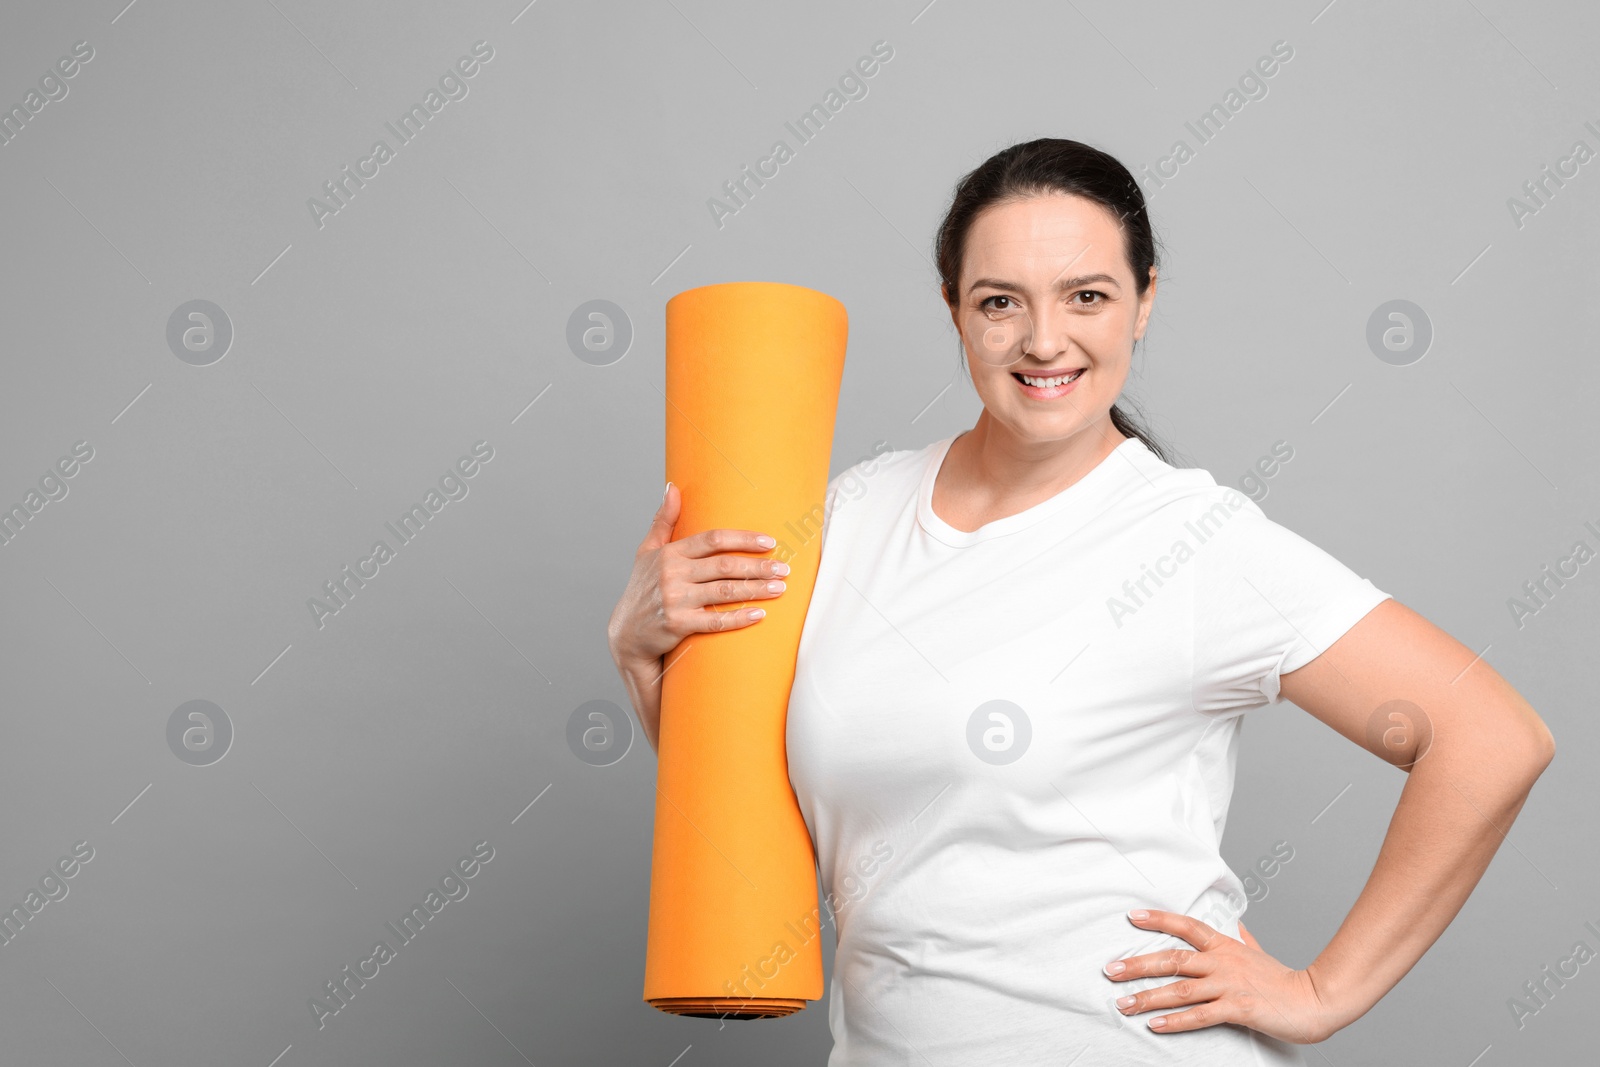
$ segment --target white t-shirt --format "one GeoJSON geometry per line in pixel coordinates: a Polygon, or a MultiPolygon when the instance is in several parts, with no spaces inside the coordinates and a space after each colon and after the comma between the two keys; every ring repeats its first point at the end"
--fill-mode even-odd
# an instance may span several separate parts
{"type": "Polygon", "coordinates": [[[1113,999],[1177,980],[1171,977],[1111,981],[1100,970],[1106,962],[1187,943],[1132,926],[1125,913],[1140,906],[1191,914],[1234,938],[1246,901],[1242,883],[1218,853],[1232,790],[1242,712],[1279,700],[1279,675],[1308,663],[1388,595],[1313,544],[1267,518],[1253,501],[1199,469],[1172,468],[1131,437],[1068,489],[1024,511],[962,533],[932,513],[932,485],[954,435],[919,449],[890,451],[845,470],[828,483],[819,574],[804,624],[786,725],[789,774],[817,851],[825,904],[834,910],[838,939],[828,1009],[834,1043],[828,1067],[963,1067],[983,1063],[1241,1067],[1304,1064],[1299,1048],[1231,1023],[1172,1035],[1148,1030],[1154,1011],[1123,1017],[1113,999]]]}

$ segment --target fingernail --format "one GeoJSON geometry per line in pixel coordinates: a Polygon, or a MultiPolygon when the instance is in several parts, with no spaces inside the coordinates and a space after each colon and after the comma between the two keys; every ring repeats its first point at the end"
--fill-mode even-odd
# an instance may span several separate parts
{"type": "Polygon", "coordinates": [[[766,587],[767,591],[776,593],[785,591],[786,583],[775,579],[767,582],[766,587]]]}
{"type": "Polygon", "coordinates": [[[765,548],[770,548],[775,547],[776,541],[772,536],[762,534],[758,536],[757,543],[765,548]]]}
{"type": "Polygon", "coordinates": [[[1116,1003],[1119,1008],[1126,1008],[1132,1005],[1135,1001],[1136,997],[1132,995],[1128,995],[1117,999],[1116,1003]]]}
{"type": "Polygon", "coordinates": [[[1124,963],[1120,961],[1113,961],[1105,966],[1104,970],[1107,975],[1114,975],[1122,973],[1126,969],[1124,963]]]}
{"type": "Polygon", "coordinates": [[[670,479],[664,487],[662,501],[665,502],[672,483],[671,483],[670,479]]]}
{"type": "Polygon", "coordinates": [[[1157,1017],[1150,1021],[1149,1026],[1153,1029],[1160,1029],[1166,1025],[1166,1017],[1157,1017]]]}
{"type": "Polygon", "coordinates": [[[780,576],[785,576],[789,574],[791,570],[790,566],[785,563],[779,562],[774,565],[774,573],[780,576]]]}
{"type": "Polygon", "coordinates": [[[757,608],[751,611],[749,616],[753,619],[758,619],[764,617],[766,614],[766,610],[757,608]]]}
{"type": "Polygon", "coordinates": [[[1149,918],[1149,912],[1142,909],[1134,909],[1129,912],[1129,916],[1132,920],[1139,921],[1145,920],[1149,918]]]}

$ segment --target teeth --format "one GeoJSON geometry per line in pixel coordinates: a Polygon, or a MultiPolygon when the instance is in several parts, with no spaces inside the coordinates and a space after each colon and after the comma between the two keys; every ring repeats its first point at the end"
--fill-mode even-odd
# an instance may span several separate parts
{"type": "Polygon", "coordinates": [[[1048,378],[1038,378],[1019,373],[1019,377],[1027,384],[1034,387],[1054,387],[1075,379],[1083,372],[1081,370],[1065,375],[1048,378]]]}

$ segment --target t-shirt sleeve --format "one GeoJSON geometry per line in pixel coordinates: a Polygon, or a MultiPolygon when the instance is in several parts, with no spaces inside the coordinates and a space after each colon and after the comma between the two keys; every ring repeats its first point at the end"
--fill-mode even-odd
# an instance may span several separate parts
{"type": "Polygon", "coordinates": [[[1312,661],[1389,595],[1310,541],[1268,518],[1255,502],[1233,488],[1221,490],[1208,508],[1191,521],[1191,538],[1208,537],[1195,548],[1194,653],[1193,695],[1195,710],[1204,713],[1239,711],[1280,701],[1280,677],[1312,661]]]}

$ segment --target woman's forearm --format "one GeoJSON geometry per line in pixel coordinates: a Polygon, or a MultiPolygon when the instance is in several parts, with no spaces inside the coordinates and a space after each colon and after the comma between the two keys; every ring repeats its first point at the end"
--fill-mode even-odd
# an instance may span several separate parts
{"type": "Polygon", "coordinates": [[[658,751],[658,740],[661,690],[662,660],[648,661],[617,659],[614,652],[613,657],[645,736],[653,751],[658,751]]]}
{"type": "Polygon", "coordinates": [[[1437,744],[1411,769],[1372,873],[1334,938],[1306,970],[1320,998],[1334,1016],[1330,1033],[1358,1019],[1399,982],[1451,922],[1483,874],[1550,757],[1547,753],[1476,742],[1457,746],[1437,744]]]}

